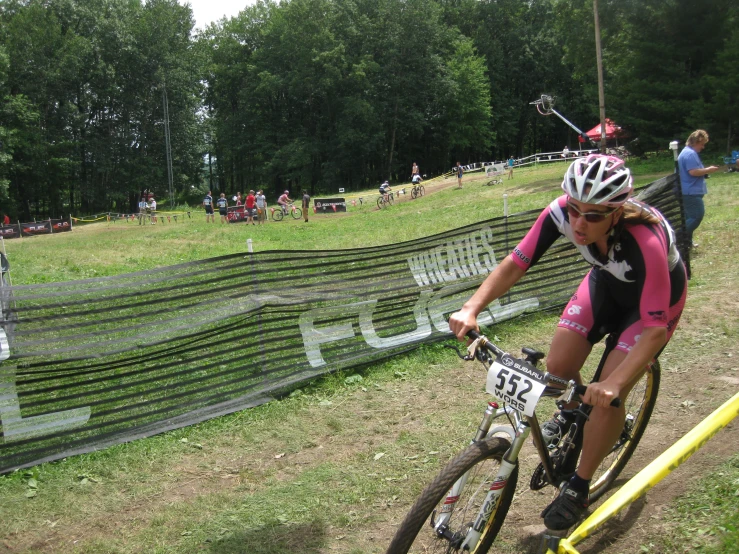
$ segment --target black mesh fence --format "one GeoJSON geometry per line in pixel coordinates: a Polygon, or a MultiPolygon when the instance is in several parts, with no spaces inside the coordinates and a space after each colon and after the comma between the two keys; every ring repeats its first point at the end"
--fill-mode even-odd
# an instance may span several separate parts
{"type": "MultiPolygon", "coordinates": [[[[2,422],[0,473],[188,425],[265,402],[274,395],[327,372],[365,365],[450,336],[445,318],[467,299],[497,263],[511,251],[537,218],[539,210],[481,222],[434,236],[389,246],[335,251],[277,251],[232,255],[125,275],[61,283],[1,288],[2,325],[0,340],[0,418],[2,422]]],[[[569,243],[560,239],[512,291],[481,314],[480,323],[489,325],[530,312],[561,308],[589,268],[569,243]]],[[[647,200],[664,212],[678,230],[682,225],[679,199],[671,176],[650,186],[647,200]]]]}

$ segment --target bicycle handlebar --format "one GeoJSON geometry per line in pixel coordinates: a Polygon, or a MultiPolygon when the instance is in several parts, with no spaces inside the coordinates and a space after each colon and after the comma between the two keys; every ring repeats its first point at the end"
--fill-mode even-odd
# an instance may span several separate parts
{"type": "MultiPolygon", "coordinates": [[[[480,344],[481,347],[486,349],[497,357],[500,357],[506,353],[494,344],[482,334],[474,330],[470,330],[466,333],[468,337],[474,340],[481,339],[480,344]]],[[[569,381],[547,373],[547,380],[553,382],[564,385],[569,385],[569,381]]],[[[581,397],[585,395],[587,388],[585,385],[575,385],[574,390],[577,395],[581,397]]],[[[609,405],[617,408],[621,406],[621,398],[614,398],[609,405]]]]}

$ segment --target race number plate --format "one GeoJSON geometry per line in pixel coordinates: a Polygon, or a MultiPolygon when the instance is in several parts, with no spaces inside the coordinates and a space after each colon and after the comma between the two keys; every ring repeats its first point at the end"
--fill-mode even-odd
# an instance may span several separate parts
{"type": "Polygon", "coordinates": [[[545,388],[544,374],[531,366],[506,355],[495,360],[488,370],[486,391],[492,395],[528,416],[533,416],[536,405],[545,388]]]}

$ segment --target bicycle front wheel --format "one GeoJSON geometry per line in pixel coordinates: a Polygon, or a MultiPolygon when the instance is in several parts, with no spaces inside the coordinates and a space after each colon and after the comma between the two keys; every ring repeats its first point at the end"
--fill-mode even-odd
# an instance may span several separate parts
{"type": "Polygon", "coordinates": [[[419,196],[424,196],[425,194],[425,187],[422,185],[421,185],[417,188],[419,188],[419,196]]]}
{"type": "Polygon", "coordinates": [[[292,217],[295,219],[300,219],[302,215],[302,209],[297,207],[295,207],[291,212],[292,217]]]}
{"type": "Polygon", "coordinates": [[[592,478],[590,490],[590,501],[594,502],[598,499],[608,490],[624,468],[639,444],[656,403],[660,380],[660,366],[656,360],[635,385],[624,403],[626,414],[626,419],[623,432],[614,447],[604,459],[592,478]]]}
{"type": "Polygon", "coordinates": [[[272,214],[273,220],[276,221],[280,221],[283,219],[284,215],[281,209],[276,209],[272,214]]]}
{"type": "Polygon", "coordinates": [[[388,196],[388,202],[391,206],[393,204],[394,200],[394,194],[392,193],[391,192],[388,196]]]}
{"type": "MultiPolygon", "coordinates": [[[[399,527],[388,549],[387,554],[460,552],[459,546],[474,522],[499,470],[502,457],[510,446],[510,441],[497,437],[490,437],[471,445],[452,460],[423,492],[399,527]],[[439,518],[445,505],[447,494],[455,483],[468,472],[468,476],[448,522],[448,529],[451,539],[438,537],[430,522],[439,518]]],[[[472,554],[483,554],[487,552],[500,529],[507,514],[515,491],[518,474],[518,464],[506,483],[497,506],[490,515],[484,527],[482,535],[472,554]]]]}

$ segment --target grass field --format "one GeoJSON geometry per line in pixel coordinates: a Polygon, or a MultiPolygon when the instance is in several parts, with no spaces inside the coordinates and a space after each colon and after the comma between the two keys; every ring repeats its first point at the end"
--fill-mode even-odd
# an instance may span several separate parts
{"type": "MultiPolygon", "coordinates": [[[[462,364],[449,350],[434,344],[355,374],[337,374],[310,385],[281,400],[184,429],[0,477],[0,552],[132,553],[137,552],[289,553],[382,552],[415,496],[447,460],[470,440],[486,400],[483,374],[475,364],[462,364]]],[[[487,187],[471,173],[460,191],[453,181],[429,185],[427,196],[377,211],[374,191],[366,194],[373,202],[344,214],[312,215],[309,221],[271,222],[264,226],[206,224],[200,210],[183,222],[143,226],[124,222],[90,224],[64,234],[5,242],[15,285],[113,275],[245,250],[248,237],[257,251],[347,248],[381,245],[421,237],[503,214],[503,194],[507,194],[510,213],[541,208],[558,194],[564,163],[519,170],[501,186],[487,187]]],[[[657,409],[628,473],[642,467],[735,392],[739,385],[736,259],[739,249],[739,176],[721,173],[710,178],[706,219],[696,234],[697,248],[685,315],[662,360],[664,375],[657,409]]],[[[738,433],[736,422],[650,494],[636,521],[626,518],[591,545],[591,552],[736,552],[739,469],[735,456],[738,433]]],[[[526,485],[533,464],[532,451],[526,451],[514,506],[501,534],[498,552],[521,552],[528,543],[524,529],[535,524],[551,493],[529,491],[526,485]]],[[[545,350],[557,316],[541,315],[496,326],[493,332],[511,351],[525,344],[545,350]]],[[[671,159],[631,164],[641,185],[671,172],[671,159]]]]}
{"type": "MultiPolygon", "coordinates": [[[[481,186],[486,180],[481,173],[468,173],[465,188],[448,187],[411,201],[409,192],[388,209],[378,210],[375,203],[378,194],[375,190],[354,194],[366,199],[362,206],[349,206],[347,214],[311,214],[309,223],[291,219],[259,225],[206,223],[203,208],[194,208],[190,219],[178,217],[178,222],[139,225],[135,222],[103,222],[76,226],[72,232],[6,241],[6,248],[11,262],[13,284],[29,284],[114,275],[222,255],[247,251],[246,239],[252,238],[254,251],[277,250],[313,250],[373,246],[400,242],[430,235],[503,214],[503,194],[508,194],[509,213],[538,209],[560,194],[559,183],[566,163],[551,164],[517,169],[514,178],[494,187],[481,186]]],[[[662,164],[662,174],[651,163],[646,168],[649,172],[638,177],[635,184],[644,184],[664,174],[666,164],[662,164]]],[[[455,180],[426,182],[427,189],[455,184],[455,180]]]]}

